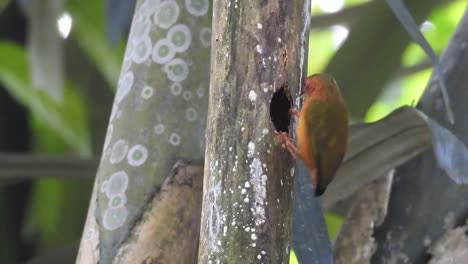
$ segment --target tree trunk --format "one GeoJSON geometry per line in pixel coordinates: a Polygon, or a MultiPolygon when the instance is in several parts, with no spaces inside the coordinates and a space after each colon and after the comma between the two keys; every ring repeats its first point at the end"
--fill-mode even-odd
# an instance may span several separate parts
{"type": "MultiPolygon", "coordinates": [[[[167,259],[161,255],[174,254],[166,249],[183,245],[180,251],[195,251],[197,244],[199,227],[195,219],[201,213],[195,209],[197,199],[192,196],[177,196],[178,188],[170,188],[170,193],[160,194],[161,185],[178,159],[186,157],[190,159],[201,158],[203,154],[208,95],[210,46],[211,42],[211,10],[209,1],[179,0],[160,1],[156,0],[141,0],[137,3],[115,98],[99,167],[78,257],[77,263],[121,263],[133,253],[125,250],[138,248],[138,257],[150,262],[167,259]],[[154,223],[163,223],[169,215],[179,220],[168,226],[154,224],[150,234],[159,234],[156,240],[165,242],[148,243],[139,231],[154,223]],[[161,206],[168,197],[179,197],[178,212],[173,212],[171,206],[161,206]],[[188,232],[185,224],[189,225],[197,232],[188,232]],[[184,244],[188,240],[190,245],[184,244]]],[[[196,191],[196,184],[185,184],[186,192],[196,191]]],[[[179,259],[181,263],[188,263],[186,259],[179,259]]]]}
{"type": "MultiPolygon", "coordinates": [[[[282,87],[293,95],[297,95],[305,77],[306,53],[310,4],[310,0],[298,1],[279,0],[275,1],[253,1],[214,2],[214,22],[213,51],[205,162],[204,190],[199,258],[199,263],[288,263],[289,249],[292,199],[292,187],[294,171],[292,161],[287,152],[274,142],[273,126],[270,120],[269,109],[273,93],[282,87]]],[[[288,112],[289,105],[282,110],[280,106],[272,105],[272,111],[288,112]]]]}

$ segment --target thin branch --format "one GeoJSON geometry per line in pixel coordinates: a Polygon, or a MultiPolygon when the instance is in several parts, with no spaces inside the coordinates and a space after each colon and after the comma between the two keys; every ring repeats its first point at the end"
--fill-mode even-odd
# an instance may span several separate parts
{"type": "Polygon", "coordinates": [[[31,154],[22,154],[0,153],[0,179],[4,180],[33,179],[48,177],[64,179],[78,178],[85,179],[92,179],[96,174],[98,161],[93,159],[84,159],[77,157],[51,156],[47,156],[31,154]]]}

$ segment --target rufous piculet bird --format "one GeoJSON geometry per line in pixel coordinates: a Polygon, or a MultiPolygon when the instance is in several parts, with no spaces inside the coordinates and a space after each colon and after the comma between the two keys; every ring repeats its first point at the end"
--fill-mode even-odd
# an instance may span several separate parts
{"type": "Polygon", "coordinates": [[[297,135],[297,148],[289,141],[289,137],[283,131],[281,136],[284,144],[283,145],[291,154],[295,158],[299,156],[308,170],[315,188],[315,196],[319,196],[324,193],[328,185],[332,180],[339,166],[343,159],[346,150],[348,134],[348,114],[347,109],[337,83],[331,75],[322,73],[309,76],[305,81],[304,94],[304,102],[299,112],[291,109],[290,113],[294,115],[298,115],[298,123],[296,131],[297,135]]]}

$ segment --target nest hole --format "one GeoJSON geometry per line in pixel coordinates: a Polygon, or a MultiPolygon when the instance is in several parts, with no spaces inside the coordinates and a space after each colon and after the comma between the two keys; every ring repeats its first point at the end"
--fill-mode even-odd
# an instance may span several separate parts
{"type": "Polygon", "coordinates": [[[287,83],[283,84],[273,95],[270,104],[270,117],[276,131],[281,132],[289,132],[290,117],[289,110],[291,109],[292,105],[291,99],[290,92],[287,86],[287,83]]]}

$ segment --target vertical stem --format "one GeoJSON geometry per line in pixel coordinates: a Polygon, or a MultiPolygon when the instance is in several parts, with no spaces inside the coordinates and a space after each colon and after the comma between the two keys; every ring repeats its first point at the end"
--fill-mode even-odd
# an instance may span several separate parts
{"type": "Polygon", "coordinates": [[[309,1],[290,1],[286,0],[268,1],[257,0],[249,1],[220,1],[214,1],[213,47],[205,161],[204,195],[202,209],[202,221],[199,257],[199,263],[238,263],[246,262],[275,263],[288,263],[292,200],[293,167],[291,159],[286,151],[274,143],[273,127],[270,121],[269,111],[272,94],[282,86],[289,86],[291,93],[297,95],[305,73],[306,33],[305,26],[309,19],[309,1]]]}
{"type": "MultiPolygon", "coordinates": [[[[105,142],[78,257],[78,263],[122,263],[115,256],[124,256],[123,251],[136,241],[140,241],[138,230],[143,230],[145,223],[162,220],[168,212],[160,211],[156,214],[148,214],[158,203],[161,185],[176,161],[181,158],[201,158],[204,150],[204,138],[208,96],[210,43],[211,37],[211,6],[208,0],[141,0],[136,3],[135,12],[123,62],[117,92],[115,97],[105,142]],[[150,220],[144,215],[150,215],[150,220]]],[[[166,233],[178,234],[165,241],[165,248],[178,244],[184,235],[176,225],[172,225],[166,233]]],[[[145,244],[148,262],[154,259],[153,253],[162,250],[155,244],[145,244]]],[[[191,204],[182,199],[177,202],[185,206],[191,204]]],[[[180,215],[174,215],[180,219],[184,217],[182,210],[180,215]]],[[[191,239],[196,246],[197,236],[191,239]]],[[[154,234],[162,230],[153,230],[154,234]]],[[[188,212],[194,212],[189,208],[188,212]]]]}

